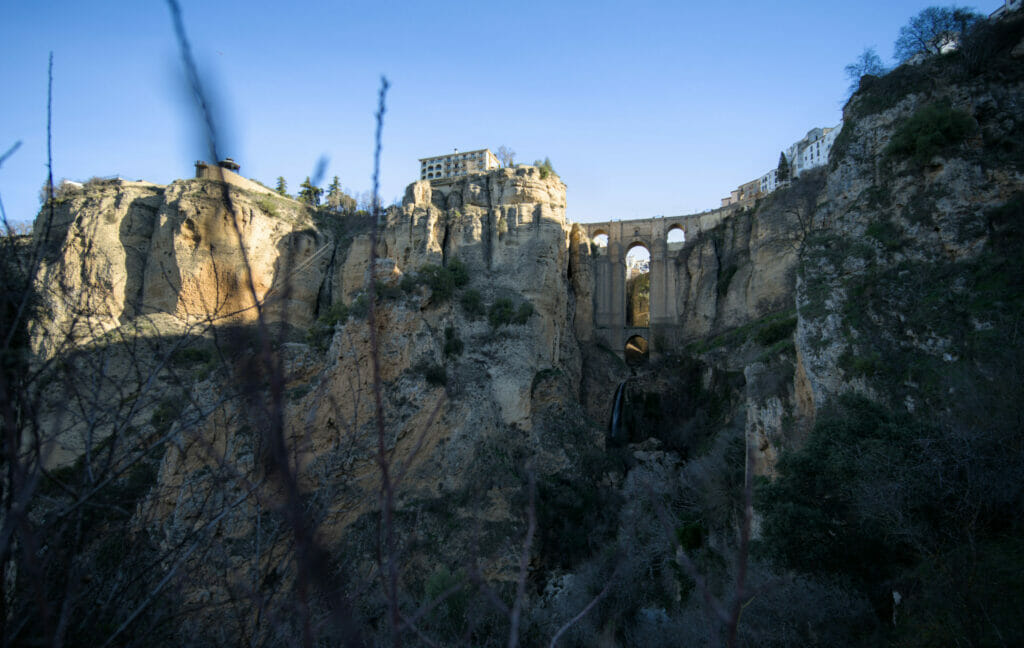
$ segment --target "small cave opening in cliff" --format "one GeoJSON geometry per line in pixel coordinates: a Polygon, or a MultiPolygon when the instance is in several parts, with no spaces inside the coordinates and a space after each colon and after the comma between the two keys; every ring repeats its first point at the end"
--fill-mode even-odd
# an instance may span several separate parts
{"type": "Polygon", "coordinates": [[[649,360],[649,342],[643,337],[638,335],[634,335],[627,340],[625,345],[624,352],[626,363],[633,368],[644,364],[649,360]]]}
{"type": "Polygon", "coordinates": [[[650,253],[646,246],[640,243],[633,243],[626,255],[626,301],[625,310],[627,326],[645,328],[649,326],[650,316],[650,253]]]}

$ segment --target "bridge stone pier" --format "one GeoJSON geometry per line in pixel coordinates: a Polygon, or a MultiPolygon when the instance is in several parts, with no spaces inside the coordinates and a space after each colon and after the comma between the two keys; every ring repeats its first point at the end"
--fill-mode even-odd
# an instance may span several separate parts
{"type": "Polygon", "coordinates": [[[737,210],[734,205],[720,209],[691,215],[578,224],[586,233],[591,244],[594,275],[594,317],[595,337],[623,356],[626,341],[636,334],[647,340],[652,356],[664,350],[658,347],[674,337],[679,325],[679,295],[681,286],[677,286],[678,273],[675,260],[680,250],[692,244],[706,231],[714,227],[737,210]],[[626,254],[636,246],[644,246],[650,252],[650,314],[649,327],[626,326],[626,254]],[[686,240],[669,243],[667,239],[673,230],[681,230],[686,240]],[[607,243],[603,246],[596,242],[602,236],[607,236],[607,243]]]}

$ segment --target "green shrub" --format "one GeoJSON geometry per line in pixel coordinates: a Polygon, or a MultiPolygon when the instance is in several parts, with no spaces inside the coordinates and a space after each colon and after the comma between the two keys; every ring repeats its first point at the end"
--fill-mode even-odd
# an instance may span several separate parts
{"type": "Polygon", "coordinates": [[[331,305],[327,311],[319,319],[320,322],[331,327],[335,326],[337,323],[346,321],[349,314],[349,309],[342,301],[337,301],[331,305]]]}
{"type": "Polygon", "coordinates": [[[903,247],[902,238],[902,232],[900,228],[889,220],[877,220],[870,223],[866,230],[866,234],[880,243],[888,250],[895,250],[903,247]]]}
{"type": "Polygon", "coordinates": [[[200,363],[205,363],[211,361],[213,354],[211,350],[207,348],[197,347],[187,347],[176,350],[172,356],[172,361],[177,365],[188,365],[200,363]]]}
{"type": "Polygon", "coordinates": [[[461,632],[466,624],[466,620],[471,594],[465,586],[466,578],[460,573],[453,573],[442,565],[434,571],[427,579],[424,585],[424,606],[431,610],[428,616],[429,623],[435,628],[455,634],[461,632]],[[429,604],[445,594],[443,601],[431,609],[429,604]]]}
{"type": "Polygon", "coordinates": [[[397,299],[402,296],[404,292],[400,284],[396,283],[390,283],[376,282],[375,288],[378,298],[385,299],[397,299]]]}
{"type": "Polygon", "coordinates": [[[707,535],[707,529],[703,521],[698,519],[683,521],[676,529],[676,539],[680,546],[687,552],[691,554],[697,550],[702,546],[707,535]]]}
{"type": "Polygon", "coordinates": [[[984,424],[968,431],[924,421],[923,416],[894,411],[860,397],[847,395],[823,411],[802,448],[781,455],[776,480],[758,485],[756,508],[763,513],[762,538],[764,553],[788,568],[819,577],[839,577],[875,600],[881,610],[891,610],[893,583],[913,583],[897,628],[890,630],[897,640],[884,645],[1002,645],[1002,636],[1020,635],[1022,623],[1019,611],[1024,600],[1019,574],[1024,557],[1019,511],[1024,464],[1018,451],[1019,435],[1016,421],[1002,430],[984,424]]]}
{"type": "Polygon", "coordinates": [[[493,328],[497,328],[501,326],[510,324],[515,313],[513,302],[507,298],[498,298],[491,306],[488,311],[488,318],[490,323],[493,328]]]}
{"type": "Polygon", "coordinates": [[[256,199],[257,205],[261,211],[271,217],[277,217],[278,214],[277,207],[275,200],[269,196],[261,195],[256,199]]]}
{"type": "Polygon", "coordinates": [[[486,309],[481,294],[477,291],[473,289],[468,289],[460,296],[460,303],[467,315],[472,319],[476,319],[485,315],[486,309]]]}
{"type": "Polygon", "coordinates": [[[545,157],[544,161],[537,160],[533,163],[539,170],[541,179],[545,179],[553,175],[557,175],[554,170],[549,157],[545,157]]]}
{"type": "Polygon", "coordinates": [[[859,89],[851,98],[850,112],[853,117],[863,117],[884,111],[894,106],[910,94],[924,91],[932,87],[933,81],[929,74],[932,62],[921,65],[903,65],[881,76],[867,75],[861,78],[859,89]]]}
{"type": "Polygon", "coordinates": [[[453,283],[456,288],[460,288],[466,286],[470,280],[468,269],[464,262],[456,258],[451,260],[446,267],[451,274],[453,283]]]}
{"type": "Polygon", "coordinates": [[[519,325],[523,325],[527,323],[534,311],[532,304],[528,302],[522,302],[519,306],[513,319],[513,323],[519,325]]]}
{"type": "Polygon", "coordinates": [[[418,368],[420,372],[424,377],[428,384],[436,386],[444,386],[447,382],[447,375],[445,367],[439,364],[423,363],[418,368]]]}
{"type": "Polygon", "coordinates": [[[404,274],[399,284],[399,286],[404,293],[411,293],[415,291],[421,283],[417,277],[408,273],[404,274]]]}
{"type": "Polygon", "coordinates": [[[449,326],[445,330],[445,339],[444,352],[445,356],[460,356],[464,348],[462,340],[458,337],[454,328],[449,326]]]}
{"type": "Polygon", "coordinates": [[[150,421],[158,435],[163,434],[169,431],[179,413],[181,404],[175,399],[168,398],[161,401],[154,410],[150,421]]]}
{"type": "Polygon", "coordinates": [[[492,327],[497,328],[501,326],[510,324],[523,325],[527,323],[534,311],[532,304],[524,301],[516,308],[511,299],[505,298],[499,298],[493,303],[488,312],[488,317],[492,327]]]}
{"type": "Polygon", "coordinates": [[[618,512],[621,506],[621,498],[617,490],[603,483],[589,482],[585,479],[570,480],[565,478],[552,477],[539,481],[537,488],[537,538],[541,559],[555,567],[568,570],[607,547],[610,540],[613,544],[618,521],[618,512]]]}
{"type": "Polygon", "coordinates": [[[757,331],[755,335],[755,340],[762,346],[770,346],[776,343],[789,338],[793,335],[797,322],[796,316],[781,320],[770,322],[757,331]]]}
{"type": "Polygon", "coordinates": [[[547,380],[557,377],[562,376],[563,372],[559,369],[555,368],[547,368],[539,371],[535,374],[531,384],[531,396],[532,396],[538,385],[547,380]]]}
{"type": "Polygon", "coordinates": [[[343,302],[339,301],[332,304],[312,325],[306,335],[306,343],[322,352],[326,350],[333,336],[335,328],[338,323],[344,323],[348,318],[351,311],[343,302]]]}
{"type": "Polygon", "coordinates": [[[425,265],[418,271],[425,282],[431,290],[431,299],[438,303],[444,302],[451,298],[455,289],[455,279],[452,272],[448,269],[437,265],[425,265]]]}
{"type": "Polygon", "coordinates": [[[348,312],[349,316],[358,319],[363,319],[368,315],[369,309],[369,297],[364,293],[360,293],[352,302],[348,308],[348,312]]]}
{"type": "Polygon", "coordinates": [[[859,376],[872,377],[881,373],[885,369],[881,356],[876,352],[871,353],[864,355],[849,351],[845,351],[838,360],[838,366],[844,371],[854,376],[859,376]]]}
{"type": "Polygon", "coordinates": [[[934,103],[921,108],[899,126],[884,151],[889,157],[909,157],[919,164],[923,164],[942,151],[960,143],[977,129],[977,122],[966,112],[954,109],[946,103],[934,103]]]}
{"type": "Polygon", "coordinates": [[[786,566],[810,573],[851,575],[858,578],[877,577],[891,572],[906,559],[909,546],[895,538],[887,539],[875,520],[863,518],[854,495],[859,487],[869,485],[859,481],[872,474],[868,462],[887,461],[891,467],[906,462],[913,451],[914,441],[925,429],[908,417],[898,417],[861,397],[842,397],[840,406],[821,417],[802,450],[783,455],[779,464],[781,477],[760,489],[759,496],[766,515],[762,535],[772,554],[786,566]]]}

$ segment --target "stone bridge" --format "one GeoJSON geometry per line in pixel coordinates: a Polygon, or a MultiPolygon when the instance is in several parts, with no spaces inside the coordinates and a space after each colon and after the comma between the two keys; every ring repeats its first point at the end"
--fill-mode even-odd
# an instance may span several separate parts
{"type": "Polygon", "coordinates": [[[577,224],[585,231],[593,249],[594,287],[594,324],[596,337],[623,356],[626,342],[635,335],[645,338],[653,355],[664,349],[657,348],[674,338],[679,325],[677,274],[672,263],[678,251],[698,240],[702,233],[716,226],[737,210],[735,205],[697,214],[632,220],[577,224]],[[648,327],[626,326],[626,254],[637,246],[644,246],[650,252],[650,318],[648,327]],[[682,230],[684,241],[670,243],[667,238],[675,230],[682,230]],[[607,244],[595,246],[595,240],[602,235],[607,236],[607,244]]]}

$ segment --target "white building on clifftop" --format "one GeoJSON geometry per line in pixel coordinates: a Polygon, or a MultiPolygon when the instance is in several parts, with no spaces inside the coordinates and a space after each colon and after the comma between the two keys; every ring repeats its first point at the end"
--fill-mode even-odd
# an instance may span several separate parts
{"type": "MultiPolygon", "coordinates": [[[[789,165],[790,178],[794,178],[811,169],[827,164],[830,151],[842,128],[841,121],[836,127],[817,127],[810,130],[802,139],[788,147],[784,153],[789,165]]],[[[763,195],[773,192],[779,185],[776,168],[769,171],[760,178],[760,190],[763,195]]]]}
{"type": "Polygon", "coordinates": [[[454,178],[467,175],[469,173],[485,172],[489,170],[499,168],[500,164],[496,156],[488,149],[475,150],[461,153],[456,149],[451,154],[421,159],[421,180],[441,180],[454,178]]]}

